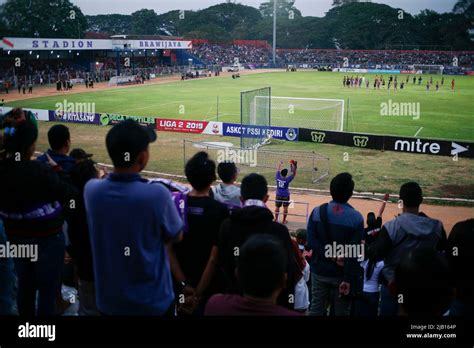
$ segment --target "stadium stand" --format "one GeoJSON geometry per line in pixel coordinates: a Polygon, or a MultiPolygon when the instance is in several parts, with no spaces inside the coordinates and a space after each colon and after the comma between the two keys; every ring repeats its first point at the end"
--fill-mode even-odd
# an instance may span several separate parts
{"type": "MultiPolygon", "coordinates": [[[[294,303],[281,301],[280,293],[295,294],[306,267],[306,258],[311,266],[312,288],[311,315],[330,315],[328,304],[337,302],[335,315],[350,315],[354,298],[370,280],[359,265],[361,253],[325,254],[322,245],[332,245],[343,233],[351,237],[346,239],[363,247],[365,221],[361,214],[346,203],[353,193],[354,183],[351,174],[343,173],[334,177],[330,186],[332,198],[330,203],[314,209],[307,226],[308,243],[298,237],[300,244],[291,239],[285,226],[272,220],[272,213],[267,207],[267,184],[264,178],[252,173],[243,179],[240,207],[229,218],[227,208],[210,197],[210,188],[216,177],[216,166],[205,152],[200,152],[187,162],[185,173],[192,187],[191,191],[170,192],[171,185],[142,178],[139,173],[146,168],[149,156],[148,144],[156,140],[154,132],[129,119],[110,128],[106,138],[107,149],[114,165],[114,171],[100,178],[86,152],[67,171],[57,159],[66,156],[70,148],[70,140],[59,150],[50,149],[43,163],[32,158],[38,135],[37,125],[29,114],[20,109],[14,109],[0,120],[0,181],[10,183],[0,186],[0,213],[8,243],[38,244],[39,268],[34,271],[26,267],[24,259],[15,259],[18,293],[13,293],[11,285],[15,277],[10,265],[0,261],[0,285],[7,284],[0,294],[0,315],[17,312],[22,316],[57,314],[55,303],[65,251],[69,250],[73,259],[79,258],[81,299],[86,302],[79,314],[163,315],[174,316],[176,304],[180,315],[294,315],[294,303]],[[76,224],[70,239],[73,245],[65,245],[64,218],[68,213],[70,199],[83,192],[85,197],[78,200],[83,208],[68,218],[76,224]],[[118,242],[117,233],[124,237],[134,235],[130,245],[135,254],[129,263],[113,251],[124,246],[118,242]],[[221,279],[218,270],[224,260],[232,276],[235,267],[240,275],[231,282],[231,286],[221,279]],[[173,244],[170,267],[164,248],[173,244]],[[196,239],[196,231],[208,231],[206,237],[196,239]],[[240,259],[233,254],[234,245],[241,249],[240,259]],[[104,244],[103,232],[115,235],[104,244]],[[39,290],[39,308],[35,306],[35,290],[39,290]],[[264,257],[268,254],[286,255],[282,258],[264,257]],[[131,270],[127,272],[115,272],[117,267],[131,270]],[[120,293],[113,291],[117,283],[122,288],[120,293]],[[130,153],[130,161],[124,160],[123,153],[130,153]],[[156,294],[153,298],[143,297],[143,293],[156,294]],[[112,206],[121,210],[110,214],[112,206]],[[229,230],[239,231],[230,237],[229,230]],[[177,297],[185,299],[178,303],[174,301],[177,297]],[[88,245],[88,234],[91,241],[92,251],[88,245]],[[37,284],[30,281],[36,274],[37,284]]],[[[400,189],[403,206],[401,215],[383,225],[365,253],[368,262],[385,261],[381,305],[401,292],[409,291],[409,301],[400,308],[391,306],[392,314],[444,314],[451,303],[457,307],[455,313],[472,314],[472,292],[462,291],[454,303],[451,294],[452,286],[448,272],[457,260],[448,263],[442,253],[434,254],[434,247],[447,253],[446,235],[440,221],[426,217],[418,208],[423,198],[421,186],[413,182],[403,184],[400,189]],[[426,247],[431,247],[428,257],[435,260],[441,267],[427,267],[422,256],[426,247]],[[436,279],[436,287],[419,279],[436,279]],[[416,287],[411,286],[411,279],[418,279],[416,287]],[[404,243],[392,243],[396,239],[404,243]],[[403,251],[411,251],[405,257],[403,251]]],[[[450,245],[458,245],[468,230],[468,225],[457,225],[450,245]]],[[[458,288],[468,289],[456,272],[458,288]]]]}

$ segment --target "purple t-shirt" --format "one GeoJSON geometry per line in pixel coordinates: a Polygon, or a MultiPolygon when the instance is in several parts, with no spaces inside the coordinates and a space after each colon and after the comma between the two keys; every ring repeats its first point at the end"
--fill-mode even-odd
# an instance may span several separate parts
{"type": "Polygon", "coordinates": [[[277,188],[276,195],[280,197],[288,197],[290,196],[289,187],[290,182],[293,180],[294,176],[292,175],[286,177],[282,177],[280,173],[280,171],[277,171],[275,179],[276,179],[276,184],[277,188]]]}

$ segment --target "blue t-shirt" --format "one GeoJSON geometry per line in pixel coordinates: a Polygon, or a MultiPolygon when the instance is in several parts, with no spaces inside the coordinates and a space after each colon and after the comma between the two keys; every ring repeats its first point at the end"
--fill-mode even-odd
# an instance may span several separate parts
{"type": "MultiPolygon", "coordinates": [[[[47,152],[50,157],[59,165],[60,165],[65,173],[70,173],[75,164],[75,160],[71,157],[68,155],[60,154],[55,152],[50,149],[47,152]]],[[[37,157],[37,160],[43,162],[47,163],[49,161],[48,160],[45,154],[44,154],[37,157]]]]}
{"type": "Polygon", "coordinates": [[[289,185],[293,179],[295,177],[291,175],[286,177],[282,177],[280,171],[277,171],[275,179],[276,179],[276,184],[277,188],[276,195],[280,197],[289,197],[290,195],[289,189],[289,185]]]}
{"type": "Polygon", "coordinates": [[[151,185],[137,174],[126,175],[122,174],[109,174],[106,179],[93,179],[87,183],[84,194],[93,256],[97,304],[98,309],[105,314],[112,315],[160,315],[167,311],[174,299],[174,295],[168,257],[165,250],[164,237],[175,238],[183,228],[183,223],[173,202],[169,191],[163,185],[151,185]]]}

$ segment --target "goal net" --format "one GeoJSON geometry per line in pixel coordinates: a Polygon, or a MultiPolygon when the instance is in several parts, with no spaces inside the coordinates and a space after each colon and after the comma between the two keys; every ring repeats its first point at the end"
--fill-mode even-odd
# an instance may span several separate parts
{"type": "Polygon", "coordinates": [[[444,66],[442,65],[419,64],[418,64],[414,64],[413,66],[413,70],[419,72],[417,71],[421,71],[424,74],[443,74],[444,66]]]}
{"type": "Polygon", "coordinates": [[[271,122],[271,87],[267,87],[259,89],[243,92],[241,92],[241,148],[246,149],[255,149],[263,145],[267,141],[271,122]]]}
{"type": "Polygon", "coordinates": [[[110,78],[109,82],[109,86],[115,86],[120,85],[131,84],[135,82],[136,76],[137,75],[128,75],[126,76],[115,76],[110,78]]]}
{"type": "MultiPolygon", "coordinates": [[[[339,99],[304,98],[284,97],[271,96],[271,126],[292,127],[306,128],[339,131],[343,131],[344,111],[344,100],[339,99]]],[[[264,97],[257,96],[257,105],[267,103],[264,97]]]]}
{"type": "Polygon", "coordinates": [[[297,180],[301,183],[317,183],[321,182],[329,175],[330,165],[330,158],[314,151],[287,150],[279,148],[270,150],[265,147],[254,149],[243,149],[236,146],[232,146],[228,147],[214,143],[183,140],[184,164],[199,151],[206,151],[212,159],[218,162],[234,162],[239,169],[241,179],[246,175],[252,173],[258,173],[265,176],[269,182],[274,182],[277,165],[283,160],[283,168],[290,169],[290,160],[294,160],[298,162],[298,171],[297,180]]]}

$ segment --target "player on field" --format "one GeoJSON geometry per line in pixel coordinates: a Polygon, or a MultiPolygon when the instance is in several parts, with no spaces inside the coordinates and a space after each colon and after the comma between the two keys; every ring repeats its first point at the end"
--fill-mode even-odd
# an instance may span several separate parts
{"type": "Polygon", "coordinates": [[[455,88],[455,79],[452,79],[451,84],[451,88],[453,92],[455,88]]]}
{"type": "Polygon", "coordinates": [[[416,76],[414,76],[413,79],[413,84],[417,83],[416,82],[416,76]]]}
{"type": "Polygon", "coordinates": [[[439,89],[439,83],[440,82],[436,81],[436,91],[440,90],[439,89]]]}
{"type": "Polygon", "coordinates": [[[293,160],[290,162],[292,171],[288,177],[288,169],[281,169],[283,161],[279,163],[275,177],[277,189],[276,194],[276,198],[275,207],[276,205],[275,214],[275,221],[278,221],[279,214],[281,205],[283,205],[283,218],[282,223],[286,225],[287,221],[288,207],[290,203],[290,196],[289,185],[296,175],[297,169],[297,162],[293,160]]]}
{"type": "Polygon", "coordinates": [[[445,85],[444,84],[444,77],[442,77],[441,82],[441,86],[445,85]]]}

